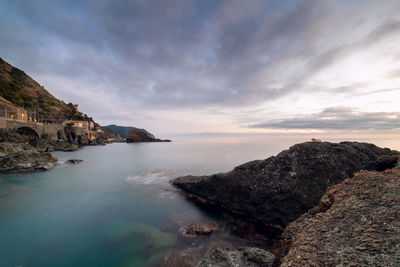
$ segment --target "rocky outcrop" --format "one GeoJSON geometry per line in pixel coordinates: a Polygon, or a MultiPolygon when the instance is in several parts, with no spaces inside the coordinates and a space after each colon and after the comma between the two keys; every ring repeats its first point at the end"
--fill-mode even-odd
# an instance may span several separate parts
{"type": "Polygon", "coordinates": [[[307,142],[292,146],[291,148],[265,160],[252,161],[239,166],[230,172],[206,176],[187,176],[178,178],[173,181],[174,185],[180,188],[193,198],[227,210],[236,213],[243,214],[261,223],[285,226],[312,207],[316,206],[328,187],[339,183],[356,172],[363,169],[370,170],[382,170],[393,166],[399,157],[400,152],[380,148],[372,144],[353,142],[332,143],[326,142],[307,142]]]}
{"type": "Polygon", "coordinates": [[[171,142],[171,140],[163,140],[156,138],[154,138],[151,134],[150,136],[147,132],[137,128],[133,128],[129,133],[126,138],[126,140],[128,143],[147,142],[171,142]]]}
{"type": "Polygon", "coordinates": [[[287,226],[282,236],[281,245],[276,264],[283,267],[294,266],[400,266],[400,170],[393,169],[382,172],[374,172],[362,171],[356,174],[353,178],[345,180],[341,183],[328,189],[318,205],[287,226]]]}
{"type": "Polygon", "coordinates": [[[179,229],[179,233],[184,237],[189,238],[201,237],[208,236],[215,232],[219,231],[219,227],[217,223],[215,222],[206,222],[204,223],[192,224],[185,226],[184,226],[179,229]]]}
{"type": "Polygon", "coordinates": [[[35,147],[25,143],[0,142],[0,173],[15,172],[24,172],[42,170],[48,170],[54,167],[56,164],[57,159],[50,154],[50,153],[38,151],[35,147]]]}
{"type": "Polygon", "coordinates": [[[275,256],[271,253],[265,250],[257,248],[251,247],[243,247],[236,250],[232,251],[228,249],[224,249],[218,248],[212,250],[203,257],[195,266],[198,267],[207,267],[211,266],[226,267],[265,267],[272,266],[275,256]]]}

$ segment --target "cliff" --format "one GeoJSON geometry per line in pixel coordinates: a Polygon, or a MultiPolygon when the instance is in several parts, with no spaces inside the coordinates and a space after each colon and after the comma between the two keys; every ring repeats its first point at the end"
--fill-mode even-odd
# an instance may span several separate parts
{"type": "Polygon", "coordinates": [[[320,199],[328,187],[339,183],[360,170],[382,170],[393,167],[397,162],[400,152],[380,148],[372,144],[353,142],[332,143],[326,142],[307,142],[292,146],[289,150],[285,150],[277,155],[264,160],[252,161],[239,166],[227,173],[216,174],[209,176],[190,176],[180,177],[174,180],[173,184],[182,190],[195,200],[199,200],[234,213],[242,214],[263,224],[285,226],[305,212],[318,204],[320,199]]]}

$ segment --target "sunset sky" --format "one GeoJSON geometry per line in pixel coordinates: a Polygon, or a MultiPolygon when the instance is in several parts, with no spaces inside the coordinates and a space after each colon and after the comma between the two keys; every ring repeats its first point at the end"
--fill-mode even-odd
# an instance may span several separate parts
{"type": "Polygon", "coordinates": [[[67,102],[79,103],[81,111],[91,116],[102,125],[113,124],[142,127],[160,135],[191,133],[331,133],[400,134],[400,0],[358,0],[250,1],[188,0],[120,1],[102,0],[92,1],[0,0],[0,57],[29,74],[55,96],[67,102]]]}

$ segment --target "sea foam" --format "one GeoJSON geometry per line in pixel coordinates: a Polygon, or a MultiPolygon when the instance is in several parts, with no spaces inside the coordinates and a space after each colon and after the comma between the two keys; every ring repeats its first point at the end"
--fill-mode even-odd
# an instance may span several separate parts
{"type": "Polygon", "coordinates": [[[173,172],[169,171],[157,170],[152,170],[144,172],[143,172],[136,175],[127,176],[126,181],[132,184],[144,184],[148,185],[155,184],[163,184],[168,183],[171,178],[177,177],[177,174],[173,172]]]}

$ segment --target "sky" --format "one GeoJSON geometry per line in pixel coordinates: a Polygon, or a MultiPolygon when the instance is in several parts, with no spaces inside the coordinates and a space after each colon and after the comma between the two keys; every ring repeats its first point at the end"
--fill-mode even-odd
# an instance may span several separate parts
{"type": "Polygon", "coordinates": [[[109,0],[77,1],[34,0],[0,0],[0,57],[24,71],[57,97],[67,102],[79,103],[81,111],[92,117],[102,125],[113,124],[143,127],[158,135],[219,133],[240,134],[337,134],[344,133],[365,134],[400,134],[400,1],[396,0],[250,0],[152,0],[123,1],[109,0]]]}

